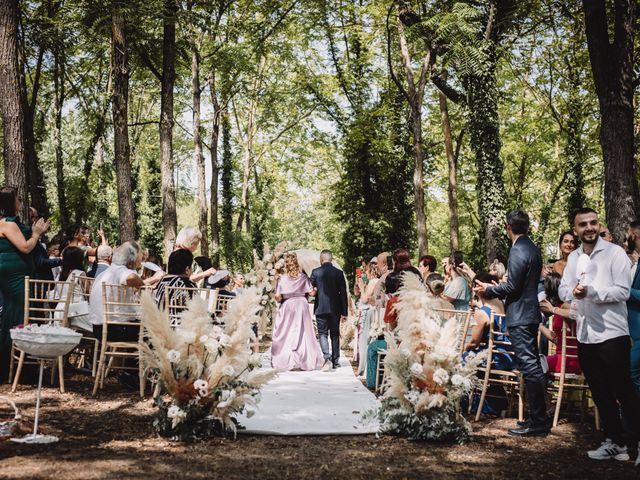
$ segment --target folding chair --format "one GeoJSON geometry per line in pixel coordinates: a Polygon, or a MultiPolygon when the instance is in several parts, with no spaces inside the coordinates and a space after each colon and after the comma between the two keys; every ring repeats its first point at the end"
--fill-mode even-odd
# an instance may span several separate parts
{"type": "MultiPolygon", "coordinates": [[[[518,399],[518,420],[522,421],[524,416],[524,403],[523,399],[524,391],[524,379],[521,373],[515,370],[511,371],[498,369],[494,362],[497,355],[514,355],[511,343],[505,330],[504,325],[505,319],[503,318],[497,321],[501,329],[496,330],[496,321],[492,309],[490,319],[490,328],[489,341],[487,346],[488,354],[485,365],[478,368],[478,372],[484,373],[481,394],[475,417],[475,421],[479,420],[487,394],[488,389],[490,385],[500,385],[509,390],[508,396],[509,402],[509,411],[511,411],[513,395],[517,393],[518,399]]],[[[471,400],[468,405],[471,407],[473,402],[471,400]]],[[[472,392],[471,399],[473,399],[474,392],[472,392]]]]}
{"type": "MultiPolygon", "coordinates": [[[[73,284],[68,282],[37,280],[25,276],[24,309],[24,317],[23,324],[35,323],[44,324],[56,321],[63,326],[68,326],[68,310],[73,292],[73,284]]],[[[14,393],[19,382],[24,364],[36,364],[40,363],[13,345],[11,353],[9,382],[13,378],[11,392],[14,393]],[[17,365],[15,376],[13,376],[13,367],[17,359],[17,365]]],[[[58,370],[60,392],[65,393],[64,378],[64,357],[61,356],[52,361],[52,384],[56,365],[58,370]]]]}
{"type": "Polygon", "coordinates": [[[140,297],[141,289],[120,285],[114,285],[102,284],[103,313],[102,336],[100,343],[100,355],[97,372],[94,383],[93,395],[96,396],[98,388],[103,388],[104,380],[109,370],[137,370],[139,378],[139,391],[140,397],[144,397],[145,379],[144,371],[140,359],[141,351],[139,347],[143,340],[143,336],[140,319],[141,311],[140,297]],[[137,326],[139,330],[136,340],[109,340],[109,329],[117,326],[137,326]],[[128,359],[138,360],[138,367],[125,365],[128,359]],[[124,363],[120,365],[114,364],[113,359],[118,359],[124,363]]]}

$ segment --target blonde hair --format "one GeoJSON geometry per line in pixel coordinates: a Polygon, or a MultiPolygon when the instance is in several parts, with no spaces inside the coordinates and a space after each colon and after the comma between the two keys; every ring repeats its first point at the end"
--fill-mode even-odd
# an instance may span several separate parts
{"type": "Polygon", "coordinates": [[[197,227],[191,226],[184,226],[179,232],[176,237],[176,247],[178,248],[182,247],[187,249],[193,245],[196,241],[198,242],[202,240],[202,235],[200,231],[197,227]]]}
{"type": "Polygon", "coordinates": [[[368,267],[368,272],[367,272],[369,277],[377,279],[380,278],[380,270],[377,265],[373,264],[369,264],[368,267]]]}
{"type": "Polygon", "coordinates": [[[299,265],[296,253],[291,252],[284,255],[284,273],[289,276],[294,277],[298,276],[301,272],[301,269],[299,265]]]}

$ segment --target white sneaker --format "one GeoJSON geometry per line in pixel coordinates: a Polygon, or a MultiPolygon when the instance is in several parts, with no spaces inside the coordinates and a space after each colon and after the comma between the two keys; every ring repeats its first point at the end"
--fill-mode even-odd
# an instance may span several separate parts
{"type": "Polygon", "coordinates": [[[630,457],[627,452],[627,446],[621,447],[616,444],[612,443],[611,439],[607,438],[600,446],[598,449],[589,451],[587,453],[589,458],[597,460],[606,460],[613,459],[621,461],[628,461],[630,457]]]}

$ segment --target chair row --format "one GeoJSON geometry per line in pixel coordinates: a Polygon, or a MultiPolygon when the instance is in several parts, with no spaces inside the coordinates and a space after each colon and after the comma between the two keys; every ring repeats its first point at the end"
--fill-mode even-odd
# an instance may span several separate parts
{"type": "MultiPolygon", "coordinates": [[[[62,325],[80,331],[83,336],[77,348],[68,355],[75,357],[82,366],[90,354],[92,360],[92,376],[95,377],[93,391],[94,396],[103,385],[104,379],[111,370],[137,370],[140,382],[140,395],[144,396],[145,374],[141,367],[139,345],[144,339],[140,321],[141,308],[140,295],[143,290],[120,285],[102,285],[103,310],[102,315],[102,334],[100,339],[85,329],[79,328],[70,323],[69,314],[74,305],[73,294],[77,281],[80,285],[87,304],[93,280],[83,277],[65,282],[38,280],[26,277],[25,282],[24,324],[58,322],[62,325]],[[123,337],[119,331],[135,329],[137,334],[123,337]]],[[[233,297],[219,294],[217,290],[166,286],[164,296],[165,304],[172,327],[179,328],[181,313],[187,309],[189,300],[195,296],[200,296],[208,303],[213,322],[222,323],[224,313],[233,297]]],[[[24,365],[38,363],[25,352],[12,347],[9,382],[12,382],[12,393],[16,390],[24,365]]],[[[59,357],[51,362],[51,380],[53,384],[56,368],[58,373],[60,392],[65,393],[64,378],[64,357],[59,357]]]]}

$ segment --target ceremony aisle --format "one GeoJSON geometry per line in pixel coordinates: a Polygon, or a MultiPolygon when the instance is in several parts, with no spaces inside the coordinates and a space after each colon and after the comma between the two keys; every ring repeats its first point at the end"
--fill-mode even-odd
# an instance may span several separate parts
{"type": "MultiPolygon", "coordinates": [[[[280,373],[278,377],[263,387],[256,413],[251,418],[239,417],[239,422],[247,428],[241,433],[288,435],[337,435],[372,434],[379,428],[376,420],[363,423],[362,416],[365,411],[378,408],[379,403],[375,396],[356,378],[348,360],[342,355],[339,368],[333,371],[288,371],[280,373]]],[[[268,351],[262,361],[265,366],[271,362],[268,351]]]]}

